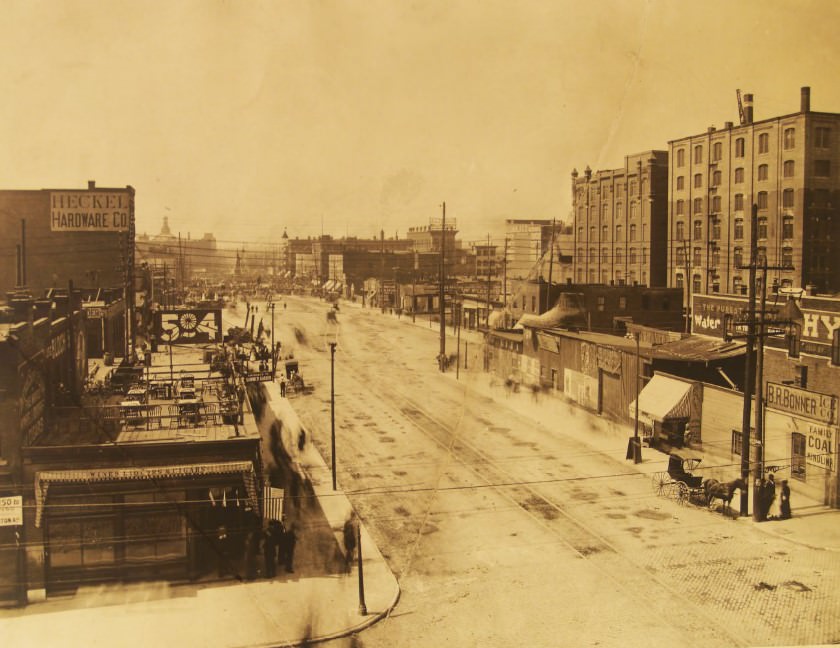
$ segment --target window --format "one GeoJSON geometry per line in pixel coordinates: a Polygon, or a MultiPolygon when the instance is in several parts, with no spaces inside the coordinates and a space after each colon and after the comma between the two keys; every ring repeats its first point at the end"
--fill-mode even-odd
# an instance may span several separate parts
{"type": "Polygon", "coordinates": [[[621,248],[616,248],[615,251],[615,264],[619,264],[623,263],[623,256],[621,248]]]}
{"type": "Polygon", "coordinates": [[[716,240],[721,238],[721,225],[719,219],[715,218],[712,222],[712,239],[716,240]]]}
{"type": "Polygon", "coordinates": [[[758,166],[757,172],[757,176],[759,181],[767,181],[769,173],[769,168],[767,164],[762,164],[758,166]]]}
{"type": "Polygon", "coordinates": [[[694,177],[694,188],[701,188],[702,186],[702,174],[695,174],[694,177]]]}
{"type": "MultiPolygon", "coordinates": [[[[733,250],[733,262],[736,268],[743,266],[743,247],[735,247],[733,250]]],[[[740,281],[740,278],[737,279],[740,281]]]]}
{"type": "Polygon", "coordinates": [[[791,432],[791,465],[790,469],[792,478],[804,481],[806,480],[806,438],[804,434],[797,432],[791,432]]]}
{"type": "Polygon", "coordinates": [[[793,216],[786,216],[783,218],[782,233],[782,238],[788,240],[793,239],[794,234],[793,225],[793,216]]]}
{"type": "Polygon", "coordinates": [[[577,231],[578,235],[578,240],[582,240],[583,238],[583,234],[584,232],[583,227],[578,227],[577,231]]]}
{"type": "Polygon", "coordinates": [[[702,240],[702,220],[695,220],[693,226],[693,240],[702,240]]]}
{"type": "Polygon", "coordinates": [[[624,240],[622,238],[623,233],[622,230],[622,225],[618,224],[620,225],[616,225],[615,230],[615,240],[618,241],[624,240]]]}
{"type": "Polygon", "coordinates": [[[684,188],[684,176],[678,176],[676,180],[676,189],[679,190],[683,190],[684,188]]]}
{"type": "Polygon", "coordinates": [[[783,165],[783,177],[793,177],[795,174],[795,162],[792,160],[786,160],[783,165]]]}
{"type": "Polygon", "coordinates": [[[636,248],[630,248],[629,251],[628,258],[628,262],[631,264],[635,264],[637,261],[636,248]]]}
{"type": "Polygon", "coordinates": [[[637,214],[637,210],[638,206],[636,202],[635,201],[630,203],[630,218],[632,219],[636,218],[637,214]]]}
{"type": "Polygon", "coordinates": [[[677,273],[675,277],[675,286],[678,288],[684,288],[684,278],[682,273],[677,273]]]}
{"type": "Polygon", "coordinates": [[[757,193],[757,205],[759,209],[767,209],[768,203],[768,194],[765,190],[757,193]]]}
{"type": "Polygon", "coordinates": [[[737,218],[734,222],[734,239],[740,240],[744,238],[744,222],[742,218],[737,218]]]}
{"type": "Polygon", "coordinates": [[[719,213],[721,210],[721,205],[722,205],[720,196],[714,196],[712,199],[712,211],[715,213],[719,213]]]}
{"type": "Polygon", "coordinates": [[[763,133],[759,135],[758,146],[759,144],[759,153],[767,153],[769,149],[769,133],[763,133]]]}
{"type": "Polygon", "coordinates": [[[632,223],[629,227],[629,241],[632,241],[631,242],[636,240],[636,225],[632,223]]]}
{"type": "Polygon", "coordinates": [[[609,248],[603,248],[602,251],[602,262],[604,263],[608,263],[609,261],[609,248]]]}
{"type": "Polygon", "coordinates": [[[783,208],[794,208],[794,189],[785,189],[783,192],[783,208]]]}
{"type": "Polygon", "coordinates": [[[605,302],[606,300],[604,296],[598,296],[597,299],[597,310],[601,312],[605,311],[605,302]]]}
{"type": "MultiPolygon", "coordinates": [[[[578,268],[577,273],[577,283],[582,285],[583,281],[583,270],[582,268],[578,268]]],[[[516,307],[514,303],[514,308],[516,307]]]]}
{"type": "Polygon", "coordinates": [[[793,248],[789,247],[782,247],[782,265],[786,268],[793,268],[793,248]]]}
{"type": "Polygon", "coordinates": [[[685,166],[685,149],[677,149],[676,156],[677,162],[676,166],[681,167],[685,166]]]}
{"type": "Polygon", "coordinates": [[[784,130],[783,137],[783,149],[788,150],[795,148],[795,128],[788,128],[784,130]]]}
{"type": "Polygon", "coordinates": [[[718,161],[722,159],[722,142],[716,142],[713,144],[712,155],[712,161],[718,161]]]}
{"type": "Polygon", "coordinates": [[[694,163],[699,164],[703,162],[703,149],[701,145],[694,146],[694,163]]]}
{"type": "Polygon", "coordinates": [[[742,432],[739,430],[732,430],[731,435],[731,454],[736,456],[740,456],[742,452],[742,432]]]}
{"type": "Polygon", "coordinates": [[[693,250],[693,260],[692,262],[694,266],[700,266],[702,261],[702,249],[699,247],[695,247],[693,250]]]}
{"type": "Polygon", "coordinates": [[[577,252],[577,256],[580,262],[584,262],[585,261],[584,254],[584,249],[582,248],[578,248],[577,252]]]}
{"type": "Polygon", "coordinates": [[[629,184],[629,192],[631,195],[635,195],[636,191],[636,182],[635,180],[631,180],[629,184]]]}
{"type": "Polygon", "coordinates": [[[758,219],[758,238],[767,238],[767,217],[763,216],[758,219]]]}
{"type": "Polygon", "coordinates": [[[589,258],[590,262],[594,262],[598,260],[596,255],[597,253],[595,248],[590,248],[589,251],[589,258]]]}
{"type": "Polygon", "coordinates": [[[744,287],[742,279],[740,276],[735,276],[733,279],[733,290],[734,294],[743,294],[744,290],[744,287]]]}
{"type": "Polygon", "coordinates": [[[802,389],[807,389],[807,385],[808,369],[806,366],[797,366],[795,368],[794,385],[802,389]]]}
{"type": "Polygon", "coordinates": [[[685,248],[680,247],[676,249],[676,264],[679,266],[685,266],[685,248]]]}
{"type": "Polygon", "coordinates": [[[766,247],[762,246],[758,246],[756,250],[756,263],[763,264],[767,262],[766,247]]]}
{"type": "Polygon", "coordinates": [[[603,224],[602,229],[602,240],[607,240],[608,238],[608,226],[603,224]]]}
{"type": "Polygon", "coordinates": [[[743,194],[734,194],[734,211],[744,211],[744,199],[743,194]]]}
{"type": "Polygon", "coordinates": [[[716,267],[720,265],[720,248],[716,247],[712,247],[711,264],[712,267],[716,267]]]}
{"type": "Polygon", "coordinates": [[[722,174],[720,170],[716,170],[713,172],[712,179],[712,183],[714,186],[718,186],[721,184],[722,180],[722,174]]]}
{"type": "Polygon", "coordinates": [[[676,216],[680,216],[684,215],[684,200],[681,200],[681,199],[676,201],[676,216]]]}
{"type": "Polygon", "coordinates": [[[601,283],[603,284],[607,284],[609,280],[609,274],[607,270],[602,270],[601,277],[601,283]]]}
{"type": "Polygon", "coordinates": [[[616,271],[615,274],[615,280],[614,280],[616,285],[624,285],[624,281],[623,276],[621,271],[616,271]]]}
{"type": "Polygon", "coordinates": [[[744,138],[737,138],[735,141],[735,157],[744,157],[745,151],[745,142],[744,138]]]}
{"type": "Polygon", "coordinates": [[[744,182],[744,169],[739,167],[735,169],[734,174],[734,181],[737,185],[744,182]]]}
{"type": "Polygon", "coordinates": [[[701,292],[701,277],[698,273],[693,276],[692,289],[695,294],[701,292]]]}
{"type": "Polygon", "coordinates": [[[830,148],[830,137],[831,129],[826,127],[817,127],[815,130],[815,147],[820,148],[830,148]]]}
{"type": "Polygon", "coordinates": [[[635,270],[630,270],[628,273],[628,284],[631,285],[636,285],[636,275],[635,270]]]}
{"type": "Polygon", "coordinates": [[[589,283],[595,283],[596,279],[596,273],[594,269],[590,269],[589,272],[589,283]]]}
{"type": "Polygon", "coordinates": [[[693,213],[698,214],[702,213],[702,198],[698,198],[700,197],[694,199],[693,204],[693,213]]]}
{"type": "Polygon", "coordinates": [[[831,176],[831,171],[830,160],[815,160],[815,176],[827,178],[831,176]]]}
{"type": "Polygon", "coordinates": [[[596,237],[596,227],[592,225],[589,229],[589,231],[590,241],[594,241],[596,237]]]}
{"type": "Polygon", "coordinates": [[[617,219],[619,219],[623,218],[623,203],[619,202],[616,205],[615,209],[616,213],[615,215],[617,219]]]}

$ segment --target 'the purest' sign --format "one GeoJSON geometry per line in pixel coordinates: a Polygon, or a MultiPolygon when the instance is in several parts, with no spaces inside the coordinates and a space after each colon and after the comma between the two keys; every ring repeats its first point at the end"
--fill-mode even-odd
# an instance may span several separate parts
{"type": "Polygon", "coordinates": [[[128,192],[90,191],[52,191],[50,198],[50,225],[52,231],[103,232],[123,232],[129,230],[130,196],[128,192]]]}

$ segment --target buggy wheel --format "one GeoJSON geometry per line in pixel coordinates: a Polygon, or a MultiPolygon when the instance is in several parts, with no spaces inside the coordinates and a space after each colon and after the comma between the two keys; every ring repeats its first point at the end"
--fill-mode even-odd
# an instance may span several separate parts
{"type": "Polygon", "coordinates": [[[685,505],[689,502],[690,498],[690,490],[688,486],[683,482],[677,482],[676,487],[676,496],[677,502],[681,505],[685,505]]]}
{"type": "Polygon", "coordinates": [[[668,495],[668,488],[671,482],[670,476],[664,472],[657,472],[652,475],[651,480],[654,493],[659,496],[668,495]]]}

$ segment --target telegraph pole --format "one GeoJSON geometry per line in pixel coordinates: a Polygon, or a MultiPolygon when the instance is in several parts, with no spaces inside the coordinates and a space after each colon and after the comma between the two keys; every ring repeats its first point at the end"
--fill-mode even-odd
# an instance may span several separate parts
{"type": "Polygon", "coordinates": [[[439,368],[441,372],[445,371],[445,292],[445,276],[446,272],[445,263],[445,235],[446,217],[445,200],[442,204],[442,228],[440,258],[439,304],[440,326],[440,343],[439,368]]]}
{"type": "Polygon", "coordinates": [[[554,250],[555,224],[555,220],[553,217],[552,222],[552,226],[550,248],[549,268],[547,290],[546,297],[545,310],[547,311],[549,308],[551,287],[552,283],[553,262],[554,250]]]}
{"type": "Polygon", "coordinates": [[[276,376],[276,367],[277,355],[275,347],[275,334],[274,336],[275,320],[274,316],[275,314],[275,305],[272,300],[271,307],[271,338],[272,360],[272,380],[274,380],[276,376]]]}
{"type": "Polygon", "coordinates": [[[757,238],[757,204],[753,204],[751,212],[750,231],[750,253],[748,289],[748,309],[746,343],[746,355],[744,387],[744,399],[742,415],[741,477],[747,485],[747,489],[741,491],[740,504],[740,515],[748,516],[749,500],[751,438],[752,393],[754,388],[755,338],[756,276],[757,238]]]}
{"type": "MultiPolygon", "coordinates": [[[[486,325],[489,331],[489,322],[491,295],[491,266],[488,261],[487,268],[487,300],[486,311],[487,309],[486,325]]],[[[490,236],[488,232],[487,241],[487,246],[488,260],[489,262],[490,240],[490,236]]]]}
{"type": "Polygon", "coordinates": [[[507,278],[507,260],[508,240],[505,236],[504,245],[504,256],[502,260],[503,280],[503,306],[504,328],[507,328],[507,278]]]}
{"type": "Polygon", "coordinates": [[[691,273],[691,262],[690,253],[691,251],[688,245],[688,241],[684,239],[683,244],[684,257],[686,272],[685,282],[687,298],[686,305],[685,331],[686,335],[690,333],[691,309],[692,283],[693,279],[691,273]]]}

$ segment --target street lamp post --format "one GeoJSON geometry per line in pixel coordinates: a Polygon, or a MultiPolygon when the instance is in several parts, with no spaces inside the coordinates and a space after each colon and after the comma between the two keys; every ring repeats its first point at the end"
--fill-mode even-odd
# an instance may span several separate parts
{"type": "Polygon", "coordinates": [[[334,492],[337,488],[336,469],[336,451],[335,428],[335,405],[334,382],[334,362],[336,342],[330,342],[331,358],[331,452],[332,474],[332,487],[334,492]]]}
{"type": "Polygon", "coordinates": [[[365,600],[363,569],[362,550],[361,531],[361,526],[359,523],[356,530],[357,536],[357,553],[358,575],[359,608],[359,613],[363,616],[367,616],[367,610],[365,600]]]}
{"type": "Polygon", "coordinates": [[[633,334],[636,344],[636,363],[635,370],[636,374],[635,379],[636,390],[635,407],[634,436],[629,439],[626,457],[628,460],[632,458],[635,464],[641,463],[642,459],[641,454],[641,443],[639,435],[639,411],[640,387],[640,332],[636,330],[633,334]]]}

